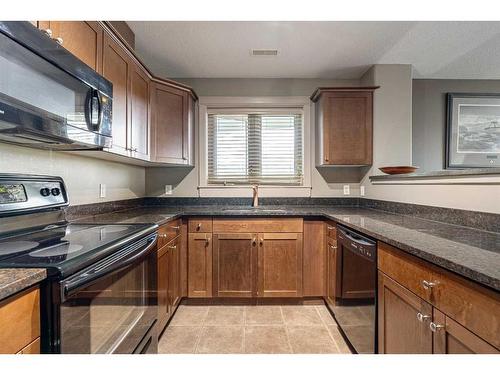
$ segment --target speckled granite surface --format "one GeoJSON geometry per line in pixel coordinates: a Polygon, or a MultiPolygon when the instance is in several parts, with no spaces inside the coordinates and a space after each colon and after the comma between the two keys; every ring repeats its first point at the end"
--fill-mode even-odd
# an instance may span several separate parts
{"type": "Polygon", "coordinates": [[[46,273],[45,269],[0,269],[0,301],[22,290],[40,282],[46,278],[46,273]]]}
{"type": "Polygon", "coordinates": [[[79,218],[78,222],[93,223],[154,223],[161,224],[182,216],[283,216],[322,217],[330,219],[397,247],[409,253],[496,290],[500,292],[500,233],[484,231],[461,226],[453,225],[365,208],[320,206],[262,206],[257,209],[239,206],[156,206],[142,207],[110,213],[79,218]]]}

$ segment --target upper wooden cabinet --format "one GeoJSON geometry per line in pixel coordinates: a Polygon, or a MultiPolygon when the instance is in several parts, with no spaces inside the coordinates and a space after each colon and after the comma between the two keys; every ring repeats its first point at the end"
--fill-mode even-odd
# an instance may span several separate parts
{"type": "Polygon", "coordinates": [[[98,22],[94,21],[38,21],[38,27],[48,33],[65,48],[97,72],[102,73],[102,52],[104,31],[98,22]]]}
{"type": "Polygon", "coordinates": [[[361,87],[359,88],[319,88],[311,95],[311,100],[316,103],[315,117],[316,125],[316,166],[366,166],[372,164],[373,92],[377,87],[361,87]]]}
{"type": "Polygon", "coordinates": [[[160,163],[193,165],[194,119],[194,102],[192,97],[187,91],[176,88],[166,84],[155,82],[151,87],[152,127],[152,132],[153,160],[160,163]]]}
{"type": "Polygon", "coordinates": [[[132,64],[130,82],[130,109],[131,109],[129,130],[130,136],[130,150],[134,157],[147,158],[150,154],[150,119],[149,90],[150,81],[144,69],[139,64],[132,64]]]}

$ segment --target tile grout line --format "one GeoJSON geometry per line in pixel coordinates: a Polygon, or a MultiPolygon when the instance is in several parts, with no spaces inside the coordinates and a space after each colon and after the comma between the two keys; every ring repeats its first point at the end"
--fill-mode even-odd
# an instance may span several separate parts
{"type": "MultiPolygon", "coordinates": [[[[328,334],[333,341],[334,344],[337,349],[337,354],[342,354],[340,350],[340,347],[330,331],[329,327],[328,326],[324,320],[323,317],[319,311],[317,306],[316,305],[316,310],[320,316],[321,321],[322,321],[324,326],[326,329],[328,334]]],[[[331,314],[329,311],[327,312],[330,314],[331,314]]]]}
{"type": "Polygon", "coordinates": [[[289,336],[288,327],[285,320],[283,312],[282,306],[279,306],[281,315],[283,322],[283,324],[285,329],[285,333],[287,341],[291,354],[295,354],[294,350],[291,344],[290,338],[289,336]]]}
{"type": "Polygon", "coordinates": [[[194,353],[192,354],[198,354],[197,352],[200,341],[201,343],[201,338],[204,330],[205,328],[205,324],[206,318],[208,315],[210,307],[208,307],[204,317],[203,317],[199,331],[198,337],[195,344],[194,353]]]}

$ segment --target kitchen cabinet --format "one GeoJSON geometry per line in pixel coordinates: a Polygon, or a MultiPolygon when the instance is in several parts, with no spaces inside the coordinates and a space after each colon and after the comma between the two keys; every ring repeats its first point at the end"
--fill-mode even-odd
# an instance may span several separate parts
{"type": "Polygon", "coordinates": [[[0,327],[3,327],[0,331],[0,354],[31,354],[40,353],[40,292],[38,287],[34,287],[14,295],[4,300],[0,301],[0,327]]]}
{"type": "Polygon", "coordinates": [[[261,233],[259,236],[258,261],[258,286],[257,295],[260,297],[301,297],[303,293],[302,288],[302,233],[261,233]]]}
{"type": "MultiPolygon", "coordinates": [[[[180,284],[180,252],[182,239],[177,235],[174,239],[163,245],[159,243],[157,263],[157,285],[158,307],[158,318],[159,332],[163,331],[168,321],[173,314],[181,299],[180,284]]],[[[167,224],[159,228],[163,229],[167,224]]]]}
{"type": "Polygon", "coordinates": [[[112,123],[112,131],[113,141],[111,151],[126,155],[129,155],[129,141],[128,137],[129,111],[130,74],[131,68],[131,62],[125,50],[109,35],[105,33],[104,37],[103,56],[103,76],[113,84],[113,100],[112,123]]]}
{"type": "Polygon", "coordinates": [[[38,21],[38,27],[50,35],[50,37],[59,42],[65,48],[82,61],[97,72],[102,73],[102,54],[104,30],[97,21],[38,21]]]}
{"type": "Polygon", "coordinates": [[[188,252],[188,297],[212,297],[212,235],[209,233],[189,233],[188,252]]]}
{"type": "Polygon", "coordinates": [[[303,297],[321,297],[325,295],[326,263],[326,248],[325,246],[326,240],[324,220],[304,220],[303,227],[303,297]]]}
{"type": "Polygon", "coordinates": [[[316,166],[366,166],[372,164],[373,112],[373,92],[377,87],[359,87],[357,88],[318,88],[311,97],[311,101],[315,102],[316,142],[318,146],[316,152],[316,166]]]}
{"type": "Polygon", "coordinates": [[[379,242],[378,255],[379,281],[378,300],[379,352],[398,352],[411,353],[425,351],[436,353],[499,353],[500,345],[500,294],[405,253],[385,243],[379,242]]]}
{"type": "Polygon", "coordinates": [[[130,107],[131,111],[130,118],[130,125],[128,130],[130,134],[130,149],[133,157],[147,159],[150,153],[149,140],[150,129],[149,96],[149,88],[150,80],[143,68],[139,65],[132,62],[130,82],[130,107]]]}
{"type": "Polygon", "coordinates": [[[378,304],[379,308],[378,327],[379,343],[378,347],[379,353],[396,354],[406,353],[421,354],[432,354],[433,338],[432,332],[429,328],[429,324],[432,320],[432,306],[428,303],[380,272],[379,271],[378,284],[378,304]]]}
{"type": "Polygon", "coordinates": [[[340,264],[338,260],[337,245],[336,239],[328,238],[327,241],[327,247],[326,251],[327,255],[326,288],[326,301],[329,306],[334,306],[338,294],[337,290],[340,283],[340,264]]]}
{"type": "Polygon", "coordinates": [[[213,297],[252,297],[256,296],[257,258],[257,234],[245,233],[222,233],[213,235],[213,297]]]}
{"type": "Polygon", "coordinates": [[[195,107],[193,98],[186,90],[182,90],[171,85],[165,84],[159,82],[155,82],[151,85],[152,135],[153,161],[158,162],[172,164],[189,165],[193,165],[194,139],[194,113],[195,107]]]}

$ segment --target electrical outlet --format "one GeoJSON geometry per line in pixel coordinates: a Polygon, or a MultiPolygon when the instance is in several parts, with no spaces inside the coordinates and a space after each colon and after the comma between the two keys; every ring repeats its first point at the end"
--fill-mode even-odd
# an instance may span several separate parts
{"type": "Polygon", "coordinates": [[[360,196],[365,196],[365,186],[360,186],[360,196]]]}
{"type": "Polygon", "coordinates": [[[105,198],[106,196],[106,184],[99,184],[99,197],[101,198],[105,198]]]}
{"type": "Polygon", "coordinates": [[[346,195],[350,195],[350,185],[344,185],[343,188],[343,194],[346,195]]]}
{"type": "Polygon", "coordinates": [[[173,189],[172,190],[172,185],[165,185],[165,195],[172,195],[173,189]]]}

